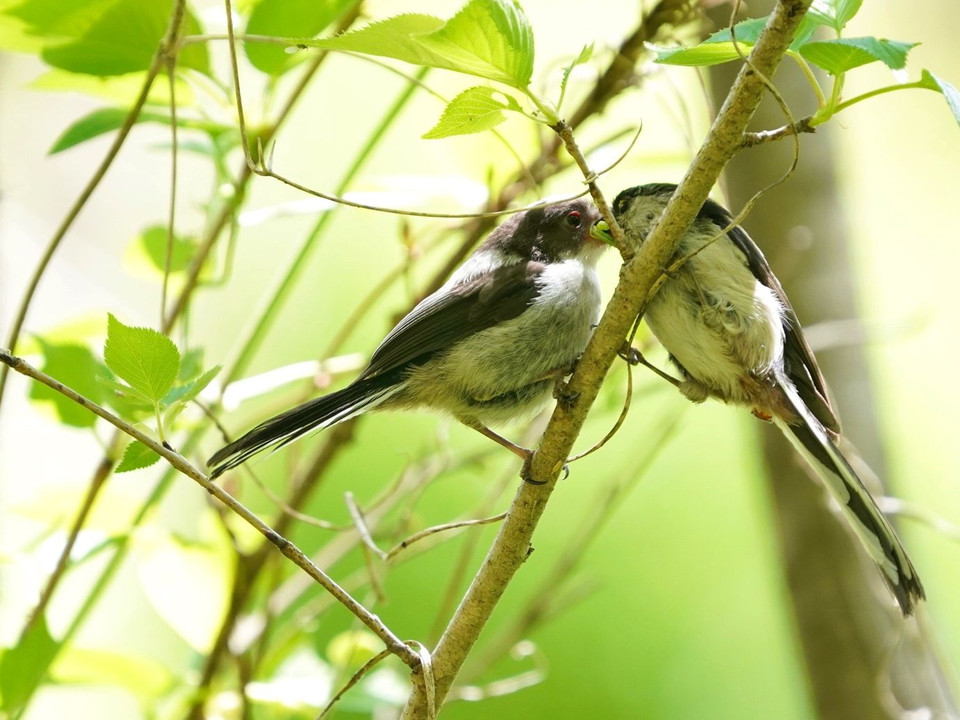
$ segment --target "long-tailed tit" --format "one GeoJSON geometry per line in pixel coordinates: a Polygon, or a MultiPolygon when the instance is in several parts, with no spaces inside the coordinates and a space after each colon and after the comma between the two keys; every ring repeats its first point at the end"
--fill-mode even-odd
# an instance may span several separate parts
{"type": "MultiPolygon", "coordinates": [[[[839,448],[840,425],[820,370],[787,297],[759,248],[740,226],[731,227],[731,214],[717,203],[707,199],[681,243],[662,286],[649,303],[644,318],[679,370],[678,388],[688,399],[699,403],[710,397],[751,408],[757,417],[775,422],[817,473],[878,568],[905,616],[925,594],[917,572],[893,529],[839,448]]],[[[614,215],[631,242],[643,243],[677,187],[671,184],[650,184],[623,190],[613,204],[614,215]]]]}
{"type": "Polygon", "coordinates": [[[599,316],[600,294],[595,265],[606,245],[590,235],[599,213],[587,200],[576,200],[530,209],[512,216],[498,227],[442,287],[419,303],[384,339],[359,377],[344,389],[306,402],[262,423],[214,454],[208,462],[213,478],[267,448],[281,446],[313,430],[327,427],[372,410],[406,410],[422,408],[447,413],[527,459],[530,452],[500,437],[486,426],[532,415],[549,403],[557,379],[569,373],[586,345],[599,316]]]}

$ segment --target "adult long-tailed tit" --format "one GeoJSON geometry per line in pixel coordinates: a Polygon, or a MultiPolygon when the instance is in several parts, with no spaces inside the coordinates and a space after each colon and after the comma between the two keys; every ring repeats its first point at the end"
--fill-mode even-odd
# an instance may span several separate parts
{"type": "MultiPolygon", "coordinates": [[[[646,308],[644,318],[682,375],[676,386],[694,403],[713,397],[728,403],[749,406],[758,418],[774,421],[815,471],[843,511],[851,527],[879,569],[905,616],[925,594],[916,571],[893,529],[839,448],[840,425],[820,370],[787,297],[759,248],[740,226],[731,227],[732,215],[717,203],[707,199],[681,243],[662,286],[646,308]]],[[[630,241],[641,244],[657,221],[677,185],[651,184],[626,189],[614,200],[613,213],[630,241]]]]}
{"type": "Polygon", "coordinates": [[[445,285],[415,306],[380,343],[363,373],[346,388],[305,403],[265,421],[214,454],[208,462],[213,478],[269,447],[279,447],[315,429],[325,428],[371,410],[424,408],[447,413],[527,459],[531,453],[498,436],[486,426],[533,415],[549,402],[557,379],[569,373],[585,347],[600,314],[600,294],[595,265],[606,244],[591,236],[592,225],[601,216],[589,201],[575,200],[516,213],[494,230],[471,257],[453,273],[445,285]]]}

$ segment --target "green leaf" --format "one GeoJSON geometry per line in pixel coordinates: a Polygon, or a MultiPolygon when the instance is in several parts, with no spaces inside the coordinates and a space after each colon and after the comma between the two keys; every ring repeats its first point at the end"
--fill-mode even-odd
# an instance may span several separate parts
{"type": "Polygon", "coordinates": [[[521,89],[526,88],[532,76],[534,56],[534,42],[532,29],[517,0],[472,0],[437,32],[423,38],[424,45],[452,60],[457,71],[480,76],[521,89]]]}
{"type": "MultiPolygon", "coordinates": [[[[710,66],[740,59],[741,56],[733,42],[720,42],[710,43],[706,42],[694,47],[656,48],[658,54],[654,61],[663,64],[682,66],[710,66]]],[[[738,46],[743,54],[747,54],[752,46],[738,40],[738,46]]]]}
{"type": "Polygon", "coordinates": [[[81,36],[93,26],[98,18],[114,4],[117,0],[26,0],[5,11],[5,14],[20,20],[27,26],[29,32],[45,42],[73,39],[81,36]]]}
{"type": "Polygon", "coordinates": [[[152,329],[126,326],[110,313],[108,320],[108,333],[104,351],[104,359],[108,367],[135,390],[155,402],[159,402],[172,387],[179,369],[180,357],[177,347],[169,338],[152,329]]]}
{"type": "Polygon", "coordinates": [[[7,711],[12,715],[14,710],[22,706],[31,696],[42,680],[51,662],[59,649],[59,645],[49,633],[45,620],[42,616],[31,628],[16,646],[5,651],[0,662],[0,697],[2,701],[0,708],[7,711]]]}
{"type": "MultiPolygon", "coordinates": [[[[50,156],[75,146],[85,141],[120,128],[125,122],[130,111],[122,108],[103,108],[92,112],[73,123],[61,134],[49,151],[50,156]]],[[[144,111],[135,119],[134,123],[155,122],[169,124],[169,115],[144,111]]]]}
{"type": "Polygon", "coordinates": [[[449,70],[481,77],[521,89],[526,88],[532,75],[534,52],[533,34],[528,21],[516,0],[472,0],[447,22],[431,16],[419,14],[404,14],[373,23],[361,29],[333,38],[303,41],[305,45],[340,51],[349,51],[392,58],[413,64],[449,70]]]}
{"type": "Polygon", "coordinates": [[[807,60],[833,75],[837,75],[863,65],[878,61],[895,70],[904,68],[909,51],[918,44],[901,42],[871,37],[841,38],[807,43],[800,48],[800,54],[807,60]]]}
{"type": "Polygon", "coordinates": [[[488,86],[477,86],[468,89],[458,95],[447,105],[439,121],[430,131],[423,135],[423,139],[437,139],[457,135],[478,133],[496,126],[505,120],[504,110],[520,111],[520,107],[515,99],[488,86]],[[509,99],[505,102],[496,99],[495,94],[509,99]]]}
{"type": "Polygon", "coordinates": [[[117,473],[122,473],[151,466],[160,460],[161,456],[139,441],[134,440],[127,445],[121,460],[114,471],[117,473]]]}
{"type": "MultiPolygon", "coordinates": [[[[342,14],[355,4],[356,0],[258,0],[252,8],[246,28],[246,34],[285,37],[314,36],[339,19],[342,14]]],[[[253,66],[265,73],[276,76],[285,72],[295,65],[301,53],[290,54],[284,46],[267,43],[248,41],[244,45],[247,56],[253,66]]]]}
{"type": "Polygon", "coordinates": [[[195,378],[201,374],[203,365],[203,348],[194,348],[182,353],[179,373],[177,379],[178,383],[185,383],[195,378]]]}
{"type": "Polygon", "coordinates": [[[816,18],[821,24],[831,27],[839,34],[850,20],[858,13],[862,4],[862,0],[815,0],[807,15],[816,18]]]}
{"type": "Polygon", "coordinates": [[[921,82],[924,83],[924,87],[938,91],[943,95],[955,119],[960,123],[960,90],[950,83],[924,69],[922,73],[921,82]]]}
{"type": "Polygon", "coordinates": [[[188,402],[198,396],[202,391],[216,376],[223,366],[217,365],[207,371],[196,379],[177,386],[170,390],[164,397],[161,404],[163,406],[169,406],[176,402],[188,402]]]}
{"type": "MultiPolygon", "coordinates": [[[[146,228],[136,240],[155,269],[163,274],[165,268],[168,245],[168,228],[158,225],[146,228]]],[[[175,235],[172,242],[170,262],[170,273],[182,272],[187,269],[197,250],[197,243],[192,239],[175,235]]]]}
{"type": "MultiPolygon", "coordinates": [[[[56,31],[62,33],[66,32],[71,39],[64,43],[47,46],[41,54],[44,61],[55,67],[70,71],[100,76],[109,76],[147,70],[169,23],[171,7],[169,0],[114,0],[110,4],[102,1],[95,3],[99,11],[94,13],[87,8],[70,16],[71,21],[66,28],[59,26],[56,31]]],[[[184,47],[178,55],[178,66],[210,73],[209,58],[205,44],[195,43],[184,47]]],[[[184,34],[198,34],[201,26],[189,12],[184,20],[184,34]]],[[[49,3],[50,0],[29,0],[25,5],[49,3]]],[[[78,4],[76,0],[70,0],[71,5],[78,4]]]]}
{"type": "MultiPolygon", "coordinates": [[[[735,24],[733,34],[728,27],[714,33],[696,47],[658,48],[657,63],[685,66],[708,66],[742,59],[733,42],[734,35],[743,55],[748,53],[761,34],[769,18],[764,17],[745,20],[735,24]]],[[[790,48],[795,51],[806,44],[818,27],[833,24],[833,18],[811,12],[805,16],[798,29],[790,48]]]]}
{"type": "Polygon", "coordinates": [[[108,403],[116,409],[120,415],[126,419],[139,419],[143,413],[151,414],[154,410],[154,403],[152,399],[143,393],[136,389],[109,377],[100,378],[101,383],[111,394],[108,398],[108,403]]]}
{"type": "Polygon", "coordinates": [[[859,11],[862,4],[863,0],[834,0],[836,10],[835,15],[841,31],[846,25],[859,11]]]}
{"type": "MultiPolygon", "coordinates": [[[[88,347],[74,343],[62,344],[50,343],[37,336],[43,357],[42,371],[53,377],[91,400],[99,404],[104,396],[104,389],[97,379],[102,367],[100,363],[88,347]]],[[[81,428],[92,428],[95,424],[97,418],[94,414],[47,386],[37,383],[32,383],[29,396],[32,400],[43,403],[50,403],[55,410],[60,422],[69,426],[81,428]]]]}
{"type": "Polygon", "coordinates": [[[755,43],[759,37],[767,22],[768,17],[763,17],[740,21],[734,25],[734,30],[733,34],[728,26],[714,33],[700,44],[727,43],[732,42],[734,35],[738,43],[746,43],[751,45],[755,43]]]}
{"type": "Polygon", "coordinates": [[[594,48],[594,44],[592,43],[584,46],[576,58],[569,64],[563,70],[560,87],[561,91],[561,95],[564,93],[571,73],[576,66],[583,64],[589,61],[593,54],[594,48]]]}

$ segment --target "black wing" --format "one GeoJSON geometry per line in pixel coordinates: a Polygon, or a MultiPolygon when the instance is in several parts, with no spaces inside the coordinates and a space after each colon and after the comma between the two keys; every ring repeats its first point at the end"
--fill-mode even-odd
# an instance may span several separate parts
{"type": "Polygon", "coordinates": [[[536,279],[546,267],[544,263],[528,262],[503,267],[427,297],[399,322],[381,343],[372,356],[369,364],[360,377],[365,378],[374,377],[401,367],[425,362],[436,353],[446,349],[465,337],[518,316],[528,308],[539,295],[536,279]]]}
{"type": "MultiPolygon", "coordinates": [[[[804,335],[799,321],[785,292],[759,247],[741,227],[737,226],[728,231],[728,235],[745,256],[749,267],[756,278],[776,294],[784,309],[785,317],[784,327],[785,335],[785,368],[788,376],[798,390],[801,398],[821,423],[833,432],[840,433],[840,422],[830,402],[824,378],[814,355],[804,335]]],[[[713,201],[708,199],[700,212],[722,228],[732,223],[732,217],[727,210],[713,201]]]]}

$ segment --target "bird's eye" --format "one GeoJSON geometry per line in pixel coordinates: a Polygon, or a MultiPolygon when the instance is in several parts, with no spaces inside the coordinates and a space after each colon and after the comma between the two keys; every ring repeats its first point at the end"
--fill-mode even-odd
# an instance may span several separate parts
{"type": "Polygon", "coordinates": [[[567,214],[566,219],[567,224],[573,227],[579,227],[581,223],[581,213],[578,211],[572,211],[567,214]]]}

